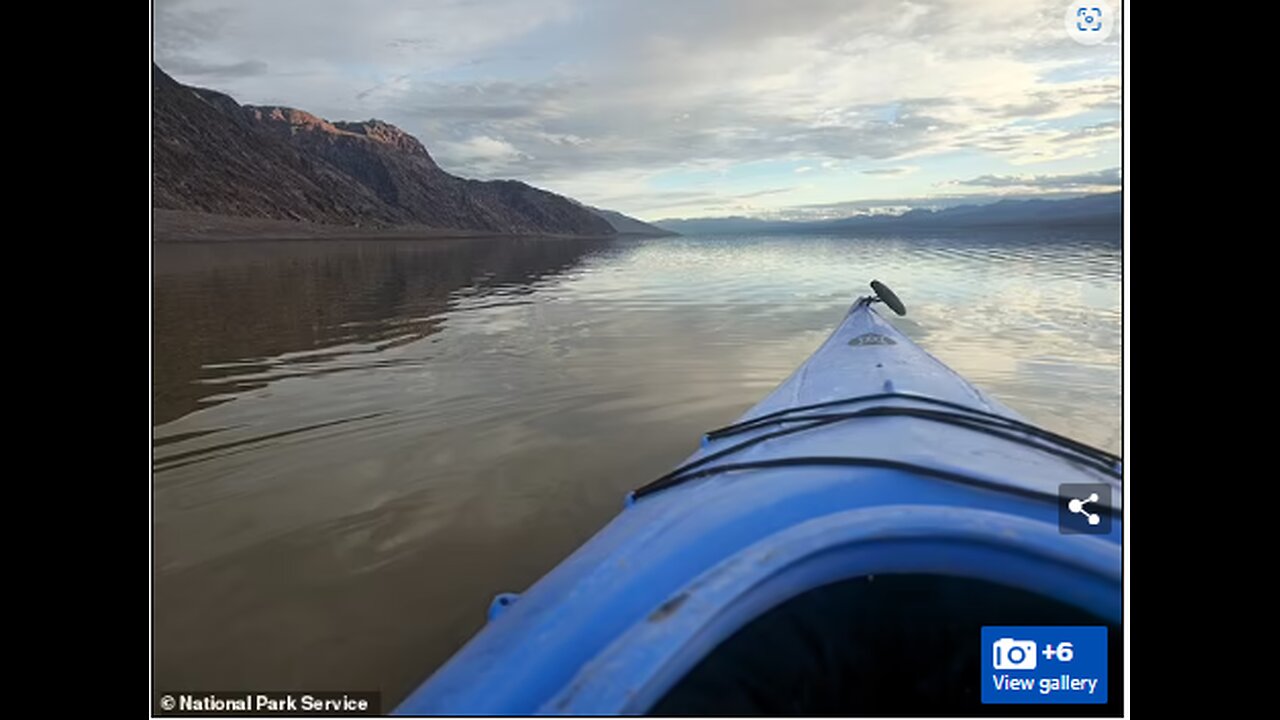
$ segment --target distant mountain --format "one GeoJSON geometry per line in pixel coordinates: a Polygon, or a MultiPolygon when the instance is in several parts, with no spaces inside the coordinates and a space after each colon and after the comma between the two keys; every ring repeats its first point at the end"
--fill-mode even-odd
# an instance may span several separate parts
{"type": "Polygon", "coordinates": [[[657,237],[677,235],[676,233],[639,220],[615,211],[601,209],[587,206],[588,209],[606,220],[615,230],[620,235],[627,235],[645,237],[657,237]]]}
{"type": "Polygon", "coordinates": [[[293,108],[242,106],[226,94],[181,85],[153,64],[153,206],[158,209],[359,227],[412,226],[509,234],[557,234],[600,236],[617,234],[610,220],[572,200],[513,180],[477,181],[457,177],[440,169],[420,142],[395,126],[376,120],[355,123],[331,122],[293,108]]]}
{"type": "Polygon", "coordinates": [[[794,233],[840,233],[862,231],[944,230],[956,228],[1012,227],[1119,227],[1122,219],[1122,196],[1119,192],[1058,200],[1031,199],[1025,200],[1004,200],[982,205],[966,205],[938,210],[912,210],[900,215],[858,216],[835,220],[813,221],[780,221],[738,217],[659,220],[654,225],[683,234],[794,233]]]}
{"type": "Polygon", "coordinates": [[[837,221],[831,224],[840,227],[862,227],[873,223],[898,227],[944,228],[951,227],[1042,226],[1103,226],[1120,224],[1123,204],[1121,192],[1053,200],[1038,199],[1003,200],[983,205],[964,205],[935,211],[923,210],[912,210],[900,216],[858,217],[837,221]]]}

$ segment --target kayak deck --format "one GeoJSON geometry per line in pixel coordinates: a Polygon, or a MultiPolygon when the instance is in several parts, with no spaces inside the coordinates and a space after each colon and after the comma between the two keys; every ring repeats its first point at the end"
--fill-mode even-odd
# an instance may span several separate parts
{"type": "Polygon", "coordinates": [[[1059,483],[1079,482],[1082,469],[1100,471],[1108,482],[1119,485],[1118,459],[1031,426],[1015,412],[993,400],[900,333],[874,311],[866,297],[855,304],[844,321],[804,365],[732,426],[706,434],[701,448],[678,469],[634,493],[641,497],[693,468],[701,478],[721,467],[742,468],[758,464],[797,467],[807,458],[814,465],[851,465],[860,459],[870,465],[893,466],[984,484],[1022,494],[1043,496],[1056,503],[1059,483]],[[1046,462],[1045,453],[1056,455],[1058,462],[1046,462]],[[777,440],[785,437],[785,450],[779,451],[777,440]]]}
{"type": "Polygon", "coordinates": [[[984,583],[1043,598],[1114,626],[1120,619],[1119,513],[1108,535],[1063,535],[1058,528],[1058,484],[1089,482],[1115,485],[1113,510],[1119,510],[1118,469],[1110,455],[1087,453],[1023,427],[1024,420],[974,387],[901,334],[861,298],[812,358],[725,433],[712,433],[682,467],[629,495],[624,512],[521,596],[495,606],[489,625],[396,710],[408,714],[625,714],[650,712],[719,647],[772,610],[818,589],[886,575],[984,583]]]}

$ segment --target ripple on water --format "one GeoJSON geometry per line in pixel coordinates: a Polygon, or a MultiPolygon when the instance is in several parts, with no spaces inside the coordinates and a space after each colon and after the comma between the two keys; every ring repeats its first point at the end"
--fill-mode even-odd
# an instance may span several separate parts
{"type": "Polygon", "coordinates": [[[1115,451],[1120,448],[1120,254],[1117,242],[1091,235],[1045,238],[1008,234],[918,238],[744,237],[598,241],[489,239],[441,243],[296,243],[157,248],[154,296],[154,507],[157,686],[377,687],[391,705],[470,635],[493,593],[523,588],[590,535],[619,508],[624,492],[665,472],[694,449],[701,432],[731,421],[773,388],[816,348],[872,277],[887,283],[905,300],[910,314],[891,321],[928,350],[1000,400],[1051,429],[1115,451]],[[319,647],[338,642],[361,663],[332,663],[319,647]]]}

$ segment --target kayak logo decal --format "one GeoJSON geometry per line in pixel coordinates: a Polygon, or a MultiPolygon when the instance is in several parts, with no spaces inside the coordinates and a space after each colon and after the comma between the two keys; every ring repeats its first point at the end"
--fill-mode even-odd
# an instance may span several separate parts
{"type": "Polygon", "coordinates": [[[897,345],[896,341],[889,337],[878,333],[870,332],[856,337],[849,341],[849,346],[890,345],[897,345]]]}

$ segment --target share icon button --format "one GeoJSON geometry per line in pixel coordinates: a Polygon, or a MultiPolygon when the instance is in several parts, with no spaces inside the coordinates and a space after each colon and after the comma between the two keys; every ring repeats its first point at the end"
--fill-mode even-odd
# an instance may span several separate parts
{"type": "Polygon", "coordinates": [[[1067,534],[1092,534],[1105,535],[1111,533],[1112,496],[1112,486],[1103,483],[1089,484],[1060,484],[1059,489],[1059,520],[1060,532],[1067,534]]]}

